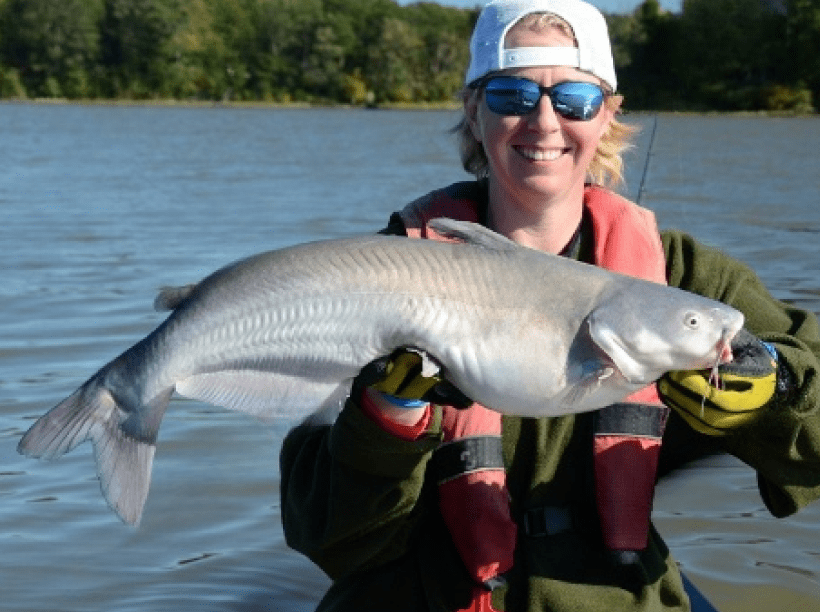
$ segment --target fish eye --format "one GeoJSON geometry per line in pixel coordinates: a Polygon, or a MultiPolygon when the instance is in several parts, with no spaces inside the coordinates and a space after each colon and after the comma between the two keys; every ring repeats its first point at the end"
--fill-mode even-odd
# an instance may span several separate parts
{"type": "Polygon", "coordinates": [[[684,324],[691,329],[696,330],[700,327],[701,321],[701,316],[699,312],[689,311],[684,316],[684,324]]]}

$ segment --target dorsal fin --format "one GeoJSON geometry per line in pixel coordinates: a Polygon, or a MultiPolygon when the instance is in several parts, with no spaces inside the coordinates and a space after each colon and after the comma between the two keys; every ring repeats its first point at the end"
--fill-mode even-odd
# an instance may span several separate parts
{"type": "Polygon", "coordinates": [[[176,287],[162,287],[154,302],[154,308],[158,311],[174,310],[187,300],[197,286],[197,283],[176,287]]]}
{"type": "Polygon", "coordinates": [[[479,224],[440,217],[428,221],[428,226],[438,233],[451,238],[459,239],[466,243],[494,250],[507,250],[524,248],[507,238],[479,224]]]}

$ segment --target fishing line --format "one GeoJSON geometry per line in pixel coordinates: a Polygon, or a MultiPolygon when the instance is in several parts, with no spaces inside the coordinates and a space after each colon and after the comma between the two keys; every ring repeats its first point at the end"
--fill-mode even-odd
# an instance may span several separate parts
{"type": "MultiPolygon", "coordinates": [[[[640,204],[644,193],[646,178],[647,178],[657,129],[657,114],[653,119],[653,125],[642,175],[637,196],[636,203],[640,204]]],[[[717,369],[720,364],[720,357],[719,355],[711,371],[709,382],[710,386],[715,381],[715,386],[719,388],[720,384],[720,380],[717,369]]],[[[705,404],[707,400],[708,391],[704,391],[701,407],[701,417],[703,418],[705,410],[705,404]]]]}
{"type": "Polygon", "coordinates": [[[636,200],[636,204],[640,204],[644,193],[645,182],[647,177],[656,133],[658,121],[657,118],[657,114],[653,118],[653,125],[649,145],[647,151],[646,159],[640,184],[636,200]]]}

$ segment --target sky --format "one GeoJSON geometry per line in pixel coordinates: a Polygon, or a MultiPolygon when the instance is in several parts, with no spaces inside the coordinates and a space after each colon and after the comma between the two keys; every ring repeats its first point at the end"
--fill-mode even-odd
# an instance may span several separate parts
{"type": "MultiPolygon", "coordinates": [[[[586,0],[604,12],[612,13],[629,14],[644,0],[586,0]]],[[[486,4],[486,0],[432,0],[439,4],[449,6],[464,8],[470,8],[486,4]]],[[[660,0],[660,4],[662,9],[680,13],[682,0],[660,0]]],[[[398,0],[398,4],[403,5],[410,4],[418,0],[398,0]]]]}

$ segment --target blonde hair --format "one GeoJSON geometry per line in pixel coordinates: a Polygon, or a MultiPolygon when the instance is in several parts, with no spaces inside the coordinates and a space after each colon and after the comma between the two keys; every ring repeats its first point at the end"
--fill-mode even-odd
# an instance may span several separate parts
{"type": "MultiPolygon", "coordinates": [[[[622,123],[614,117],[599,142],[594,156],[586,172],[591,183],[607,186],[614,186],[623,182],[623,153],[633,146],[631,141],[639,128],[622,123]]],[[[462,163],[465,170],[480,179],[489,175],[489,163],[483,145],[475,139],[465,114],[452,131],[457,136],[462,163]]],[[[527,27],[539,33],[549,28],[554,28],[578,45],[571,25],[562,18],[552,13],[540,12],[527,15],[514,25],[512,29],[527,27]]],[[[617,109],[621,100],[621,96],[615,96],[605,83],[601,83],[606,95],[605,104],[608,109],[617,109]]],[[[470,96],[480,95],[478,89],[468,87],[462,90],[461,95],[462,101],[466,102],[470,96]]]]}

